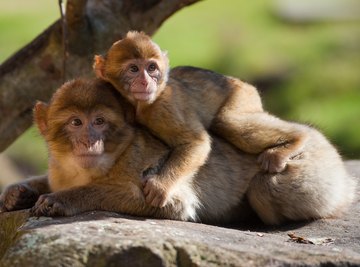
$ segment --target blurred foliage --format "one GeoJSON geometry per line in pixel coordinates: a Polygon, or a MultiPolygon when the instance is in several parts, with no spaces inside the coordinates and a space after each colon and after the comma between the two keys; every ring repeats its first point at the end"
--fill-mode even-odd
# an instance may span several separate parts
{"type": "MultiPolygon", "coordinates": [[[[191,65],[211,69],[221,73],[235,76],[255,84],[262,93],[266,109],[282,118],[309,123],[323,131],[346,158],[360,158],[360,93],[360,25],[359,21],[339,22],[323,21],[299,24],[287,22],[276,15],[273,1],[264,0],[250,1],[229,0],[220,2],[216,0],[206,0],[185,8],[167,20],[153,38],[163,49],[168,51],[172,66],[183,65],[191,65]]],[[[40,0],[26,1],[0,1],[0,60],[2,61],[28,42],[59,17],[57,1],[40,0]]],[[[37,161],[41,170],[46,167],[44,147],[37,136],[37,132],[33,129],[28,132],[5,152],[15,157],[25,157],[28,161],[37,161]]]]}

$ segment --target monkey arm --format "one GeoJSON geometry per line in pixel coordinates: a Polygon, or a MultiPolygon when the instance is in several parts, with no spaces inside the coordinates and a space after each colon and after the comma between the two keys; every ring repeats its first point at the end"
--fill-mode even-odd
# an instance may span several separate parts
{"type": "Polygon", "coordinates": [[[168,159],[165,163],[161,170],[159,175],[164,179],[172,179],[174,183],[179,178],[193,175],[206,161],[211,149],[211,139],[207,131],[204,130],[200,133],[187,133],[187,137],[182,139],[182,143],[178,135],[178,143],[171,143],[172,150],[168,159]]]}
{"type": "Polygon", "coordinates": [[[62,190],[54,193],[42,195],[31,210],[32,215],[37,216],[70,216],[84,212],[94,210],[100,210],[123,213],[131,215],[142,216],[149,216],[161,218],[169,218],[178,219],[178,218],[176,212],[165,209],[158,209],[145,204],[142,192],[138,185],[131,182],[113,183],[107,183],[107,181],[98,182],[82,186],[74,187],[66,190],[62,190]]]}
{"type": "Polygon", "coordinates": [[[41,175],[43,176],[38,176],[29,178],[22,182],[28,185],[32,188],[37,190],[40,196],[42,194],[48,193],[51,191],[50,188],[48,179],[48,175],[41,175]]]}
{"type": "Polygon", "coordinates": [[[144,191],[145,197],[147,202],[156,207],[164,207],[171,195],[173,186],[182,181],[192,177],[206,161],[211,149],[211,142],[210,137],[205,130],[203,133],[191,139],[191,142],[180,144],[174,147],[173,148],[169,157],[163,166],[158,175],[150,177],[145,177],[144,191]]]}
{"type": "Polygon", "coordinates": [[[145,198],[147,202],[156,207],[162,207],[166,205],[167,200],[171,194],[171,188],[177,183],[195,174],[198,170],[206,161],[211,149],[211,139],[207,131],[201,123],[197,115],[187,110],[182,109],[181,105],[165,105],[163,104],[156,107],[157,109],[152,112],[150,117],[143,121],[146,126],[158,137],[167,144],[170,148],[171,153],[159,172],[156,176],[146,177],[144,189],[145,198]]]}
{"type": "Polygon", "coordinates": [[[194,174],[205,162],[211,150],[211,139],[196,111],[189,109],[184,105],[188,100],[180,90],[172,90],[172,88],[167,88],[160,100],[152,105],[149,115],[145,114],[139,118],[140,123],[146,126],[153,134],[159,138],[169,146],[171,150],[170,156],[160,172],[161,178],[171,181],[175,181],[182,177],[194,174]]]}
{"type": "Polygon", "coordinates": [[[0,196],[0,212],[10,211],[24,209],[32,207],[35,203],[40,195],[45,193],[49,193],[50,191],[47,175],[29,178],[22,182],[8,186],[0,196]]]}
{"type": "Polygon", "coordinates": [[[47,216],[71,216],[83,212],[93,210],[97,210],[118,211],[125,210],[130,200],[134,206],[139,205],[139,201],[134,196],[132,188],[125,184],[111,184],[93,183],[88,185],[73,187],[65,190],[61,190],[53,193],[43,195],[40,197],[31,211],[33,215],[40,216],[44,215],[47,216]]]}
{"type": "Polygon", "coordinates": [[[188,110],[180,109],[178,105],[160,105],[157,110],[154,110],[148,118],[142,121],[152,132],[170,147],[171,152],[169,157],[162,167],[158,175],[150,177],[145,177],[144,193],[147,202],[156,207],[162,207],[166,205],[167,200],[171,194],[171,187],[183,179],[190,177],[195,174],[198,170],[206,161],[211,149],[211,139],[206,129],[205,129],[197,115],[188,110]]]}

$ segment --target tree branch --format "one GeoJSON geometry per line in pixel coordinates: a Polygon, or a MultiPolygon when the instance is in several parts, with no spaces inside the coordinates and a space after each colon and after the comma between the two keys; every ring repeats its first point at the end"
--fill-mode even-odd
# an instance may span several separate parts
{"type": "MultiPolygon", "coordinates": [[[[165,20],[178,10],[200,0],[145,0],[141,1],[125,0],[67,0],[66,16],[68,31],[68,51],[67,66],[65,76],[69,79],[79,76],[92,76],[92,62],[94,54],[103,54],[113,42],[119,39],[130,30],[141,30],[149,34],[153,34],[165,20]]],[[[55,90],[61,85],[63,54],[61,21],[58,20],[30,43],[4,62],[0,67],[0,152],[5,149],[22,133],[32,124],[32,109],[36,100],[48,101],[55,90]]]]}

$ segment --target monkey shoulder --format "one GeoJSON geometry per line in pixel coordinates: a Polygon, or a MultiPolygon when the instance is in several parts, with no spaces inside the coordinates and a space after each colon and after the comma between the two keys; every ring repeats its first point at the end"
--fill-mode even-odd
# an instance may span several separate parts
{"type": "Polygon", "coordinates": [[[173,79],[183,83],[182,89],[185,90],[199,91],[200,92],[205,91],[209,91],[209,87],[212,90],[218,90],[226,92],[229,87],[229,83],[235,78],[228,76],[224,75],[211,70],[196,67],[188,66],[180,66],[174,68],[170,70],[170,76],[169,74],[170,79],[173,79]]]}
{"type": "Polygon", "coordinates": [[[205,77],[212,77],[216,76],[220,77],[224,77],[225,76],[211,70],[201,68],[197,67],[189,66],[178,66],[176,67],[171,69],[170,72],[170,77],[177,78],[182,79],[180,78],[185,78],[189,76],[198,75],[202,75],[205,77]]]}

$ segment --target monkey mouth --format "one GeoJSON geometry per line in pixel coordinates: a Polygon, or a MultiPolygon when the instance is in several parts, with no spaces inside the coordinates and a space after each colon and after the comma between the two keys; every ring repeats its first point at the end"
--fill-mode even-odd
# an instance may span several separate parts
{"type": "Polygon", "coordinates": [[[148,101],[152,99],[153,91],[139,91],[137,92],[132,92],[134,98],[139,101],[148,101]]]}

